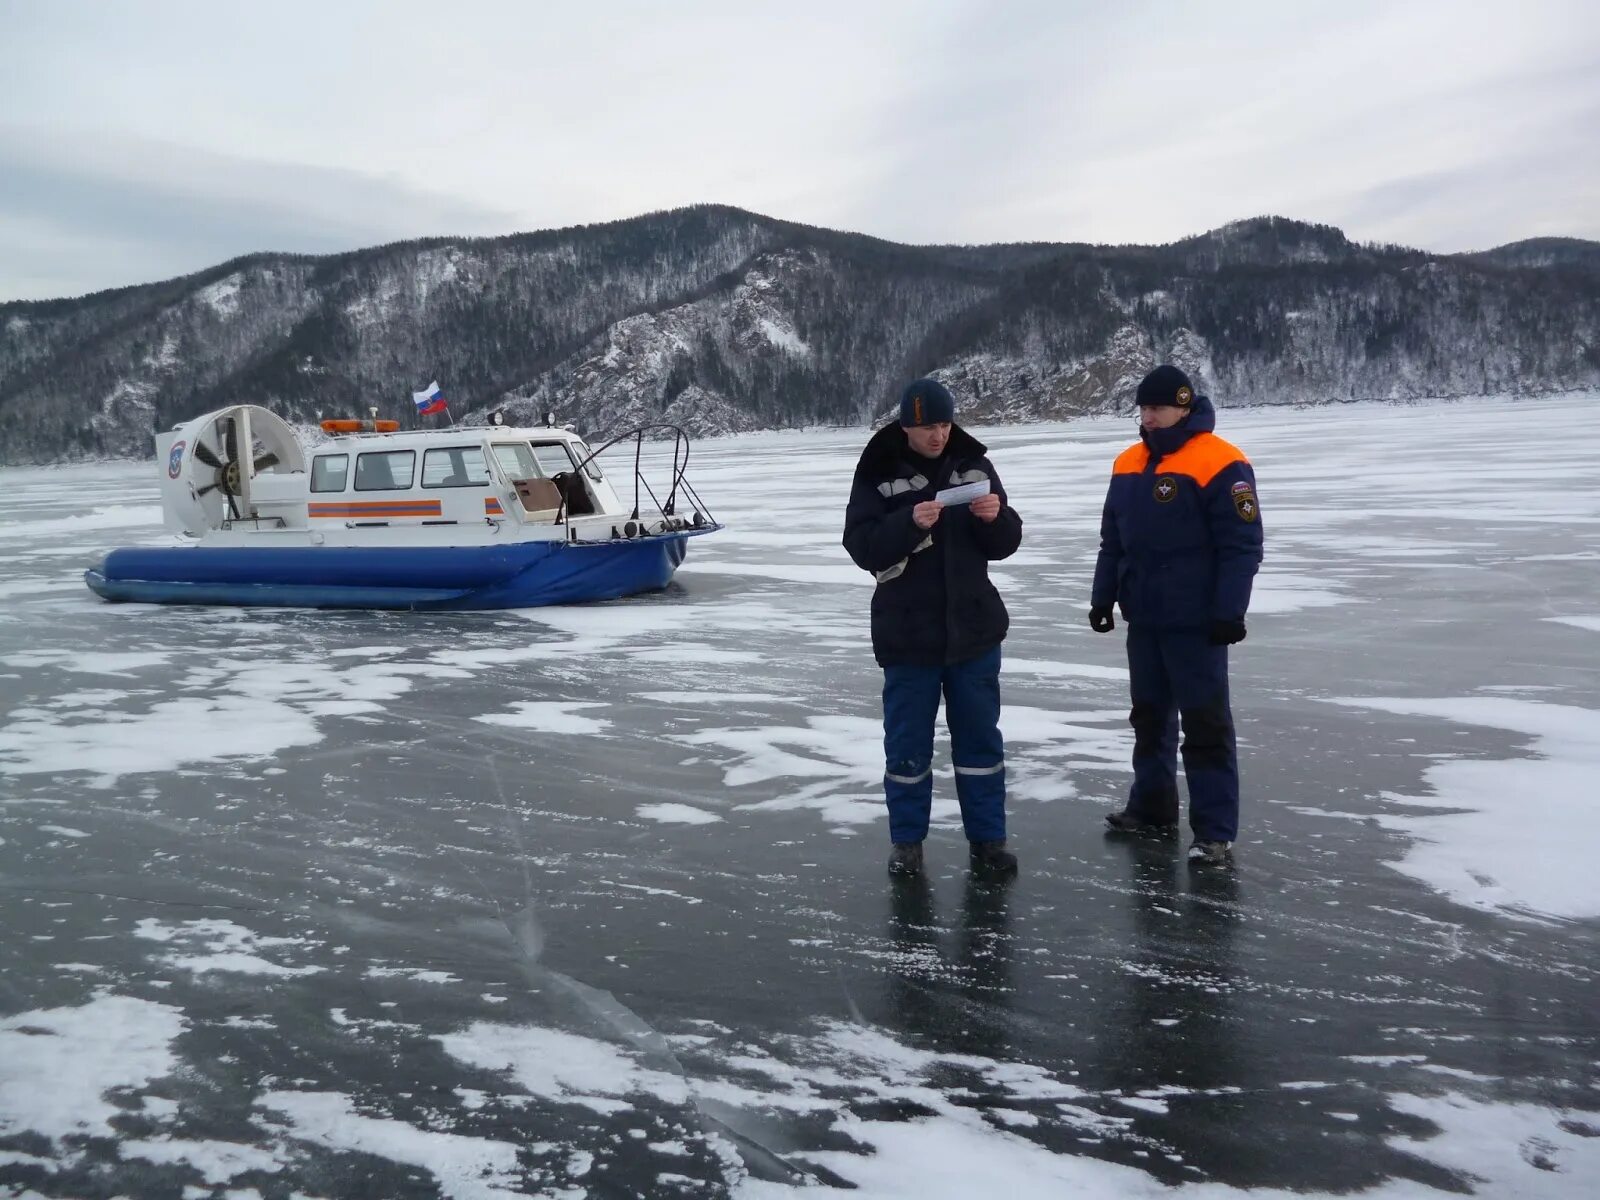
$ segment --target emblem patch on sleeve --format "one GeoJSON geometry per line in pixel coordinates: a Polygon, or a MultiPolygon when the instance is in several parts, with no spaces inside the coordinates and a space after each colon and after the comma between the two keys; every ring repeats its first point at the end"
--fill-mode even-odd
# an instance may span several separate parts
{"type": "Polygon", "coordinates": [[[1258,518],[1258,503],[1253,492],[1248,485],[1243,483],[1234,485],[1232,499],[1237,513],[1242,520],[1248,522],[1255,522],[1258,518]]]}
{"type": "Polygon", "coordinates": [[[1153,491],[1154,497],[1158,503],[1167,503],[1175,499],[1179,491],[1177,480],[1171,476],[1163,476],[1157,479],[1153,491]]]}

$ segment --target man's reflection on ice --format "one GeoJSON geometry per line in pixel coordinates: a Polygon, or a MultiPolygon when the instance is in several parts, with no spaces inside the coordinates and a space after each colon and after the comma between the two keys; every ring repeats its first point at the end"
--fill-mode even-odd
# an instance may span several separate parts
{"type": "Polygon", "coordinates": [[[1118,965],[1124,983],[1119,993],[1104,997],[1098,1037],[1100,1075],[1109,1088],[1131,1093],[1159,1089],[1204,1090],[1238,1085],[1238,1021],[1230,1006],[1236,984],[1235,941],[1242,918],[1238,878],[1232,869],[1194,868],[1181,860],[1178,847],[1167,839],[1141,837],[1107,842],[1126,857],[1131,886],[1131,939],[1118,965]]]}
{"type": "Polygon", "coordinates": [[[1014,990],[1011,974],[1012,932],[1008,882],[988,882],[971,875],[964,882],[959,914],[952,929],[941,928],[931,886],[925,876],[895,880],[890,890],[889,941],[894,957],[888,976],[888,1004],[897,1026],[926,1047],[946,1053],[996,1058],[1005,1056],[1009,1023],[1009,1002],[1014,990]]]}

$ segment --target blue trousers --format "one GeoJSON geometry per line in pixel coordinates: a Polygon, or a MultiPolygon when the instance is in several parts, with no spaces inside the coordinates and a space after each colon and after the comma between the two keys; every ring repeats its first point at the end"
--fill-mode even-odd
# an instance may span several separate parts
{"type": "Polygon", "coordinates": [[[1181,752],[1190,797],[1189,822],[1197,840],[1235,841],[1238,827],[1239,787],[1235,730],[1230,707],[1226,646],[1211,645],[1204,629],[1152,629],[1130,623],[1127,640],[1132,706],[1130,717],[1135,739],[1132,761],[1135,779],[1128,799],[1128,811],[1150,820],[1176,821],[1180,810],[1176,778],[1180,721],[1183,737],[1181,752]]]}
{"type": "Polygon", "coordinates": [[[1000,704],[999,677],[1001,655],[999,646],[979,657],[946,666],[892,666],[884,668],[885,794],[893,843],[920,842],[927,836],[931,806],[934,730],[942,691],[950,733],[957,794],[966,836],[972,842],[1001,840],[1006,837],[1004,743],[999,727],[1000,704]]]}

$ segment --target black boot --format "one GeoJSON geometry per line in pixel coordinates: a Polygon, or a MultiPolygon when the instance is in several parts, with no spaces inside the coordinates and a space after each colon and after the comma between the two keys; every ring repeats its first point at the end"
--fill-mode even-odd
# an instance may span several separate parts
{"type": "Polygon", "coordinates": [[[923,870],[923,848],[921,842],[894,843],[888,863],[888,873],[897,876],[920,876],[923,870]]]}
{"type": "Polygon", "coordinates": [[[1219,867],[1227,867],[1232,865],[1232,842],[1197,839],[1188,850],[1188,861],[1190,866],[1206,868],[1219,867]]]}
{"type": "Polygon", "coordinates": [[[1018,867],[1017,857],[1006,850],[1006,840],[996,840],[970,843],[971,868],[976,872],[994,875],[1007,875],[1016,874],[1018,867]]]}
{"type": "Polygon", "coordinates": [[[1155,821],[1134,813],[1129,808],[1106,815],[1105,822],[1111,832],[1134,834],[1147,832],[1165,834],[1176,830],[1178,824],[1176,819],[1169,821],[1155,821]]]}

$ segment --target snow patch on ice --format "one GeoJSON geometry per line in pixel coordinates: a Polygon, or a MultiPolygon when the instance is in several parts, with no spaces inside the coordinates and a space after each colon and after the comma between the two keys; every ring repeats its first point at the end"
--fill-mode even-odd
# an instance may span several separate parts
{"type": "Polygon", "coordinates": [[[874,585],[873,577],[860,569],[847,565],[807,564],[803,565],[750,563],[718,559],[709,557],[687,560],[678,569],[679,573],[735,576],[776,580],[801,584],[863,586],[874,585]]]}
{"type": "Polygon", "coordinates": [[[1389,1145],[1474,1180],[1478,1196],[1580,1197],[1589,1193],[1600,1176],[1600,1138],[1581,1136],[1571,1128],[1573,1114],[1528,1103],[1487,1102],[1455,1094],[1424,1096],[1401,1093],[1388,1097],[1392,1109],[1433,1122],[1441,1132],[1430,1139],[1390,1138],[1389,1145]]]}
{"type": "Polygon", "coordinates": [[[119,1154],[124,1160],[137,1159],[163,1165],[181,1164],[193,1167],[212,1185],[220,1185],[246,1172],[277,1173],[284,1167],[276,1154],[247,1144],[206,1140],[146,1139],[124,1141],[117,1146],[119,1154]]]}
{"type": "Polygon", "coordinates": [[[104,1098],[113,1091],[138,1089],[173,1072],[179,1064],[171,1046],[187,1025],[179,1009],[136,998],[102,993],[83,1005],[24,1012],[0,1019],[0,1136],[11,1137],[28,1131],[55,1140],[77,1135],[113,1136],[112,1118],[123,1115],[127,1109],[104,1098]]]}
{"type": "Polygon", "coordinates": [[[670,1103],[685,1103],[689,1097],[682,1077],[640,1066],[628,1052],[604,1042],[557,1030],[477,1022],[461,1033],[439,1036],[438,1041],[453,1058],[479,1068],[507,1073],[517,1084],[533,1095],[580,1105],[607,1116],[634,1108],[633,1097],[652,1096],[670,1103]]]}
{"type": "Polygon", "coordinates": [[[1044,678],[1082,678],[1115,682],[1125,684],[1128,680],[1128,670],[1121,667],[1108,667],[1095,664],[1071,663],[1046,660],[1005,657],[1003,661],[1002,674],[1032,675],[1044,678]]]}
{"type": "Polygon", "coordinates": [[[325,969],[319,966],[289,967],[268,960],[253,952],[261,948],[307,944],[305,939],[264,936],[224,919],[208,918],[186,921],[176,925],[165,925],[154,918],[144,918],[135,925],[135,937],[165,943],[190,952],[165,954],[161,959],[167,965],[199,975],[215,972],[281,977],[302,976],[320,973],[325,969]]]}
{"type": "Polygon", "coordinates": [[[285,1135],[342,1152],[366,1154],[424,1169],[434,1176],[441,1194],[453,1200],[514,1200],[527,1195],[519,1162],[519,1148],[515,1144],[417,1128],[402,1121],[359,1115],[351,1099],[338,1093],[282,1090],[266,1093],[255,1101],[257,1107],[286,1118],[285,1135]]]}
{"type": "Polygon", "coordinates": [[[87,773],[95,777],[90,785],[109,788],[122,776],[135,773],[172,771],[190,763],[270,757],[289,747],[311,745],[323,737],[310,717],[291,708],[240,697],[223,696],[211,698],[190,697],[160,702],[143,714],[104,712],[99,720],[65,721],[26,717],[12,721],[0,730],[0,775],[59,774],[87,773]],[[204,730],[214,731],[214,736],[202,736],[204,730]]]}
{"type": "Polygon", "coordinates": [[[671,739],[690,746],[720,748],[734,756],[724,775],[724,785],[735,788],[779,778],[824,778],[841,782],[870,783],[882,780],[881,724],[875,719],[841,716],[811,716],[806,727],[766,726],[753,729],[729,728],[704,730],[690,734],[676,735],[671,739]]]}
{"type": "Polygon", "coordinates": [[[1594,632],[1600,632],[1600,616],[1570,616],[1562,617],[1545,618],[1550,622],[1563,624],[1594,632]]]}
{"type": "Polygon", "coordinates": [[[538,732],[576,735],[601,733],[613,724],[608,720],[582,716],[575,710],[608,707],[597,702],[531,701],[515,702],[512,712],[477,716],[473,719],[482,723],[531,730],[538,732]]]}
{"type": "Polygon", "coordinates": [[[164,521],[160,504],[149,505],[131,505],[99,506],[86,514],[36,521],[14,522],[0,522],[0,540],[16,537],[35,538],[97,530],[127,528],[142,526],[161,527],[164,521]]]}
{"type": "Polygon", "coordinates": [[[656,803],[637,806],[636,813],[642,818],[668,824],[686,824],[695,825],[721,822],[724,818],[714,813],[688,805],[676,803],[656,803]]]}
{"type": "Polygon", "coordinates": [[[1501,696],[1477,696],[1445,699],[1341,698],[1333,703],[1399,715],[1433,717],[1450,722],[1509,731],[1529,737],[1534,758],[1484,761],[1451,760],[1431,766],[1424,773],[1432,795],[1386,797],[1393,803],[1416,809],[1442,810],[1424,815],[1383,814],[1378,821],[1417,840],[1402,860],[1390,865],[1465,905],[1514,917],[1534,913],[1577,920],[1600,915],[1600,891],[1593,886],[1593,847],[1600,843],[1600,808],[1594,801],[1593,781],[1600,770],[1600,711],[1501,696]]]}
{"type": "Polygon", "coordinates": [[[364,975],[369,978],[403,978],[425,983],[446,984],[462,982],[459,977],[447,971],[433,970],[422,968],[394,968],[375,966],[369,966],[364,975]]]}
{"type": "Polygon", "coordinates": [[[752,704],[791,703],[798,701],[797,696],[761,692],[677,691],[640,692],[638,698],[656,703],[673,706],[708,705],[746,703],[752,704]]]}
{"type": "Polygon", "coordinates": [[[1252,590],[1249,609],[1250,615],[1283,614],[1311,609],[1332,607],[1355,602],[1353,598],[1333,590],[1328,581],[1301,574],[1264,569],[1256,578],[1252,590]]]}
{"type": "MultiPolygon", "coordinates": [[[[141,668],[166,663],[172,657],[171,652],[81,653],[67,651],[44,650],[22,652],[0,658],[0,663],[18,667],[47,667],[80,673],[119,676],[129,675],[141,668]]],[[[117,694],[105,693],[106,699],[115,699],[117,694]]]]}
{"type": "Polygon", "coordinates": [[[0,601],[23,596],[37,595],[58,592],[76,591],[84,586],[81,577],[62,578],[43,576],[27,576],[0,583],[0,601]]]}
{"type": "MultiPolygon", "coordinates": [[[[161,701],[144,713],[84,708],[67,716],[47,716],[34,712],[17,713],[0,732],[0,775],[87,773],[97,777],[92,786],[106,787],[127,774],[170,771],[195,763],[270,758],[287,749],[316,743],[324,737],[314,719],[382,712],[382,703],[408,693],[416,676],[434,679],[466,677],[458,668],[431,663],[380,662],[354,666],[315,662],[282,662],[221,659],[191,670],[184,684],[206,694],[161,701]]],[[[77,655],[51,650],[27,652],[37,664],[116,674],[164,663],[168,653],[77,655]]]]}

